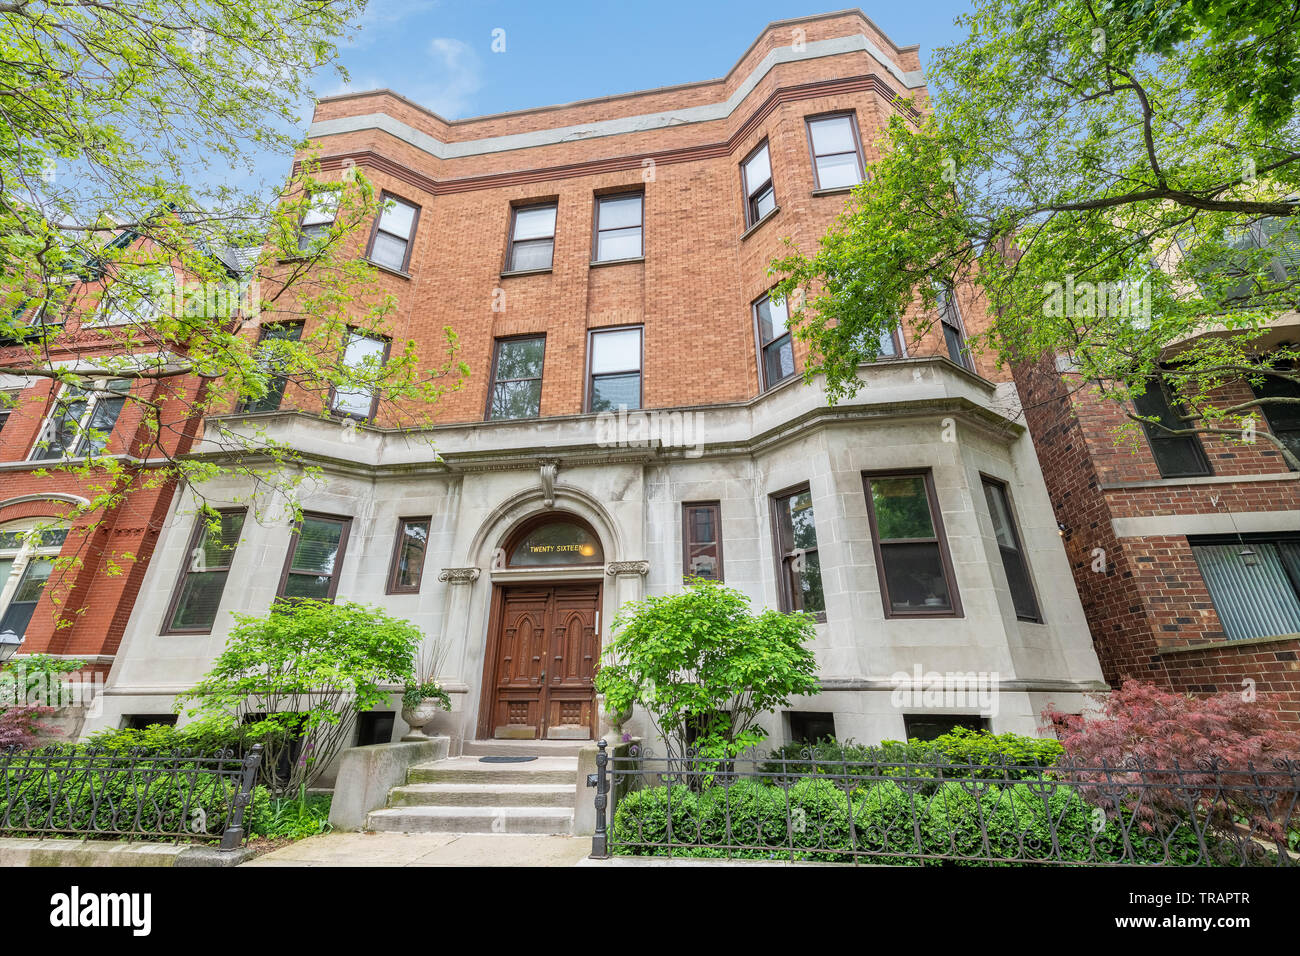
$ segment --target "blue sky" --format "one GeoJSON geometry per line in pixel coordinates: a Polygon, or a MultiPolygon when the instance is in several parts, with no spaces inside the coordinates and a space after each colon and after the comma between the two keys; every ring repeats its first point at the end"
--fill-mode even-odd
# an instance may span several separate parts
{"type": "MultiPolygon", "coordinates": [[[[342,51],[342,61],[351,75],[346,87],[336,76],[321,75],[317,86],[322,94],[388,87],[450,119],[525,108],[720,77],[730,68],[769,21],[843,9],[835,0],[750,0],[742,3],[705,0],[656,0],[652,3],[581,0],[372,0],[356,41],[342,51]],[[493,30],[504,30],[505,52],[493,52],[493,30]]],[[[896,0],[890,3],[865,3],[862,8],[898,45],[920,43],[923,65],[928,50],[958,39],[953,19],[970,7],[967,0],[896,0]]]]}

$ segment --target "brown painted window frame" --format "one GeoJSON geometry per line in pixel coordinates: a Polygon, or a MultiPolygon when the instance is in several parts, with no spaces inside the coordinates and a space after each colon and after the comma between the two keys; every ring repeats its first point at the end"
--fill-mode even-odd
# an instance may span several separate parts
{"type": "Polygon", "coordinates": [[[302,523],[310,518],[321,519],[341,523],[342,527],[339,543],[338,557],[335,569],[331,576],[329,589],[325,600],[334,602],[337,592],[338,584],[346,557],[351,528],[354,518],[350,516],[304,511],[300,521],[294,525],[276,594],[276,601],[291,601],[297,598],[289,597],[284,593],[297,545],[299,541],[302,523]]]}
{"type": "MultiPolygon", "coordinates": [[[[207,572],[195,572],[190,568],[191,556],[202,540],[207,524],[202,515],[198,515],[192,530],[177,578],[165,614],[163,626],[159,633],[163,635],[199,635],[210,634],[215,623],[215,615],[213,623],[204,628],[175,628],[172,624],[180,597],[189,574],[207,572]]],[[[241,514],[247,517],[248,508],[232,507],[213,509],[216,515],[241,514]]],[[[229,571],[233,564],[235,552],[231,551],[231,563],[225,570],[229,571]]]]}
{"type": "MultiPolygon", "coordinates": [[[[980,472],[981,486],[991,485],[1000,489],[1007,511],[1011,532],[1029,589],[1029,596],[1036,612],[1033,616],[1025,616],[1017,612],[1017,620],[1033,623],[1044,623],[1042,603],[1039,599],[1036,585],[1021,533],[1009,482],[988,473],[980,472]]],[[[999,555],[1005,568],[1006,557],[1003,553],[1002,545],[998,544],[999,555]]],[[[1008,576],[1008,588],[1010,592],[1011,584],[1008,576]]]]}
{"type": "MultiPolygon", "coordinates": [[[[274,321],[261,324],[258,329],[256,345],[260,345],[267,340],[267,329],[279,327],[297,327],[299,337],[290,341],[301,342],[301,337],[305,332],[305,320],[296,320],[274,321]]],[[[280,390],[280,399],[275,410],[279,410],[284,400],[284,391],[289,383],[289,376],[272,376],[283,380],[280,390]]],[[[249,402],[245,400],[240,402],[238,409],[240,413],[249,413],[249,402]]]]}
{"type": "Polygon", "coordinates": [[[522,569],[549,568],[553,570],[575,569],[586,570],[603,567],[606,562],[604,542],[599,534],[588,520],[572,512],[566,511],[552,511],[535,515],[523,521],[507,536],[504,548],[504,568],[509,570],[522,569]],[[597,543],[601,551],[600,560],[570,564],[540,565],[514,564],[511,559],[521,542],[535,530],[546,525],[561,523],[573,524],[585,530],[597,543]]]}
{"type": "Polygon", "coordinates": [[[631,189],[607,193],[597,193],[594,198],[591,264],[598,265],[642,261],[645,257],[645,189],[631,189]],[[602,230],[600,224],[602,202],[631,198],[637,197],[641,202],[640,251],[637,256],[609,259],[599,259],[599,235],[603,231],[612,231],[629,227],[613,227],[613,229],[602,230]]]}
{"type": "MultiPolygon", "coordinates": [[[[368,414],[363,416],[350,412],[339,411],[335,407],[337,388],[331,383],[328,396],[328,410],[330,418],[345,418],[364,423],[372,423],[377,415],[381,389],[375,387],[368,414]]],[[[389,336],[379,335],[350,326],[348,326],[346,336],[340,351],[340,362],[346,361],[346,349],[354,333],[366,338],[378,340],[384,343],[383,357],[381,367],[386,365],[390,357],[392,341],[389,336]]]]}
{"type": "Polygon", "coordinates": [[[388,272],[397,272],[403,275],[409,274],[409,268],[423,207],[413,201],[390,191],[384,190],[381,195],[379,208],[375,215],[366,249],[365,259],[373,265],[388,272]],[[407,244],[403,261],[399,269],[374,261],[372,255],[378,232],[383,231],[388,235],[397,238],[397,234],[381,230],[380,225],[385,207],[384,203],[390,199],[412,207],[414,211],[409,237],[405,237],[407,244]]]}
{"type": "Polygon", "coordinates": [[[720,500],[703,500],[699,501],[682,501],[682,575],[684,580],[694,577],[690,572],[690,522],[688,518],[689,509],[711,509],[714,513],[714,524],[716,531],[717,565],[715,580],[720,583],[725,581],[724,568],[722,520],[720,500]]]}
{"type": "Polygon", "coordinates": [[[744,204],[746,229],[751,228],[776,212],[780,208],[775,191],[775,171],[769,137],[765,136],[754,148],[750,150],[740,162],[739,166],[744,204]],[[759,185],[758,189],[750,191],[746,166],[763,149],[767,150],[769,169],[769,178],[759,185]],[[756,216],[753,197],[763,191],[763,187],[771,188],[772,193],[773,209],[763,217],[756,216]]]}
{"type": "Polygon", "coordinates": [[[932,468],[905,468],[862,471],[863,487],[869,521],[869,525],[884,614],[885,619],[932,618],[964,618],[964,613],[935,486],[932,468]],[[935,539],[891,539],[890,543],[898,544],[917,543],[937,543],[943,572],[951,601],[951,609],[928,611],[921,609],[895,611],[892,606],[871,487],[871,480],[921,476],[924,481],[935,539]]]}
{"type": "Polygon", "coordinates": [[[386,594],[392,595],[420,593],[424,568],[422,563],[414,586],[403,586],[398,584],[399,563],[406,527],[412,523],[425,523],[428,527],[426,533],[426,561],[428,556],[428,536],[432,529],[432,515],[398,517],[397,532],[390,560],[390,567],[387,581],[386,594]]]}
{"type": "MultiPolygon", "coordinates": [[[[758,311],[760,303],[766,300],[770,302],[773,290],[769,289],[751,302],[751,315],[756,345],[756,355],[760,388],[760,393],[764,393],[799,376],[797,361],[793,372],[789,375],[774,382],[768,382],[766,376],[766,364],[764,360],[764,352],[767,346],[774,344],[784,338],[789,338],[792,357],[794,360],[794,351],[793,334],[787,325],[786,332],[766,343],[762,340],[761,322],[758,311]]],[[[789,320],[789,304],[787,298],[784,302],[787,313],[787,324],[789,320]]]]}
{"type": "MultiPolygon", "coordinates": [[[[558,233],[558,197],[532,199],[513,203],[510,207],[510,214],[507,231],[505,260],[501,275],[526,274],[544,274],[554,271],[556,237],[558,233]],[[552,259],[550,267],[520,270],[514,267],[514,249],[516,242],[514,237],[518,212],[546,207],[554,207],[556,215],[550,239],[552,246],[552,259]]],[[[523,242],[536,242],[540,239],[530,239],[523,242]]]]}
{"type": "MultiPolygon", "coordinates": [[[[779,610],[786,613],[803,610],[802,605],[796,607],[795,592],[787,563],[793,554],[793,550],[788,552],[784,548],[785,541],[783,533],[782,502],[800,493],[807,492],[811,498],[811,482],[805,481],[768,494],[770,525],[776,565],[779,610]]],[[[826,611],[809,612],[817,622],[824,623],[827,619],[826,611]]],[[[803,550],[804,555],[814,551],[820,557],[820,538],[817,548],[803,550]]],[[[822,599],[824,603],[826,595],[823,581],[822,599]]],[[[816,520],[814,516],[814,531],[816,528],[816,520]]]]}
{"type": "Polygon", "coordinates": [[[961,360],[952,358],[946,335],[945,336],[945,352],[950,360],[968,371],[975,372],[974,362],[967,336],[967,332],[956,295],[956,287],[945,283],[939,283],[939,294],[945,296],[949,305],[945,309],[942,298],[937,304],[941,328],[950,328],[955,330],[960,342],[961,360]]]}
{"type": "MultiPolygon", "coordinates": [[[[1147,442],[1153,463],[1162,479],[1173,480],[1194,477],[1209,477],[1216,473],[1205,451],[1204,444],[1199,434],[1187,436],[1170,436],[1157,427],[1146,422],[1141,422],[1142,431],[1147,442]],[[1166,473],[1157,453],[1157,444],[1163,442],[1186,442],[1195,452],[1202,466],[1201,470],[1186,472],[1182,471],[1166,473]]],[[[1178,416],[1177,398],[1166,383],[1162,375],[1154,375],[1148,380],[1147,391],[1154,387],[1161,391],[1165,407],[1169,409],[1173,415],[1178,416]]],[[[1137,415],[1147,415],[1130,396],[1129,404],[1137,415]]]]}
{"type": "MultiPolygon", "coordinates": [[[[645,351],[646,347],[644,323],[631,323],[626,325],[608,326],[588,329],[586,367],[586,392],[584,407],[585,413],[592,413],[592,403],[594,396],[594,375],[592,369],[594,354],[594,336],[603,333],[635,329],[640,330],[640,351],[638,373],[640,377],[640,401],[636,409],[629,408],[628,411],[637,411],[645,408],[645,351]]],[[[610,372],[600,373],[602,377],[631,374],[629,370],[621,372],[610,372]]]]}
{"type": "MultiPolygon", "coordinates": [[[[539,383],[544,381],[547,332],[534,333],[529,332],[493,338],[493,351],[484,416],[484,421],[530,421],[540,417],[540,394],[538,411],[536,415],[519,418],[492,418],[492,410],[494,393],[498,383],[496,378],[499,355],[501,345],[506,342],[541,338],[543,345],[543,369],[536,379],[539,383]]],[[[506,382],[532,381],[533,379],[507,379],[506,382]]]]}
{"type": "Polygon", "coordinates": [[[290,256],[288,261],[307,258],[311,255],[310,251],[302,248],[303,230],[306,216],[311,209],[313,198],[316,193],[327,193],[334,194],[337,198],[335,205],[333,218],[327,223],[313,224],[319,226],[324,226],[327,230],[337,224],[338,206],[341,201],[341,189],[320,188],[308,193],[308,204],[301,214],[297,224],[296,235],[298,239],[298,249],[296,253],[290,256]]]}
{"type": "MultiPolygon", "coordinates": [[[[866,179],[865,163],[858,123],[855,110],[849,110],[841,110],[805,116],[805,128],[811,161],[815,190],[826,188],[833,190],[849,190],[854,186],[822,187],[820,180],[820,174],[817,163],[818,158],[811,134],[811,125],[815,122],[839,118],[848,119],[854,144],[858,167],[859,176],[858,185],[866,179]]],[[[842,154],[825,154],[826,156],[843,155],[842,154]]]]}

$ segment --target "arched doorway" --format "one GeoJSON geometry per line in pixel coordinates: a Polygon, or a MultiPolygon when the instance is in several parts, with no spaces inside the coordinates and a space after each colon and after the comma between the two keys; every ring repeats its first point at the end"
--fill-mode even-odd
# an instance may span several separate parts
{"type": "Polygon", "coordinates": [[[493,564],[494,569],[514,573],[508,582],[494,583],[484,670],[484,688],[478,736],[482,738],[517,739],[588,739],[596,730],[594,674],[600,651],[599,620],[604,556],[600,538],[586,521],[570,513],[550,513],[526,521],[511,533],[493,564]]]}

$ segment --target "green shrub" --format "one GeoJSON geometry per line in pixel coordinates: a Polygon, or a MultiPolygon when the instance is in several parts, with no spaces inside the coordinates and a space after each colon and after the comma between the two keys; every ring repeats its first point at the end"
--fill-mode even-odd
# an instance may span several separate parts
{"type": "Polygon", "coordinates": [[[685,785],[676,784],[631,791],[620,800],[616,809],[611,837],[614,852],[626,855],[659,855],[670,843],[669,820],[670,807],[672,825],[671,844],[699,844],[701,833],[697,795],[685,785]],[[629,844],[651,844],[644,847],[629,844]]]}
{"type": "Polygon", "coordinates": [[[909,794],[894,782],[886,781],[857,792],[853,805],[855,842],[858,851],[873,855],[862,858],[867,861],[895,865],[920,865],[921,860],[900,854],[919,854],[921,847],[917,839],[913,818],[924,807],[923,798],[909,794]]]}

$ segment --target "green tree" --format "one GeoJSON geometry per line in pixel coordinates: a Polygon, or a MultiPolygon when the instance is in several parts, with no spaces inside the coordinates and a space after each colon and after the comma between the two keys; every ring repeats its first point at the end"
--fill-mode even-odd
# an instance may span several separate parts
{"type": "Polygon", "coordinates": [[[211,727],[232,729],[251,723],[245,739],[260,739],[266,748],[261,776],[276,793],[293,793],[313,781],[351,740],[356,714],[373,709],[413,680],[422,634],[412,623],[391,617],[380,609],[348,602],[336,604],[312,599],[277,603],[266,616],[234,615],[237,622],[222,653],[202,680],[178,698],[178,706],[189,700],[196,706],[188,713],[210,722],[211,727]]]}
{"type": "Polygon", "coordinates": [[[768,734],[756,721],[761,714],[785,706],[792,696],[817,693],[815,656],[806,645],[814,638],[814,617],[801,612],[787,614],[768,609],[755,616],[745,595],[716,582],[695,579],[682,593],[651,597],[624,605],[612,624],[615,634],[594,681],[610,712],[627,712],[634,704],[644,708],[672,754],[684,755],[688,742],[706,756],[732,756],[763,741],[768,734]]]}
{"type": "MultiPolygon", "coordinates": [[[[971,343],[1004,361],[1067,360],[1082,384],[1115,401],[1140,397],[1161,378],[1182,401],[1177,422],[1131,413],[1130,430],[1140,421],[1171,434],[1215,433],[1230,439],[1255,440],[1254,422],[1263,409],[1294,418],[1300,411],[1300,347],[1272,330],[1300,299],[1300,148],[1300,122],[1291,106],[1297,75],[1297,7],[1253,2],[981,0],[958,22],[969,30],[966,40],[936,52],[928,72],[931,101],[901,105],[882,133],[881,157],[816,249],[795,249],[772,265],[795,308],[796,334],[811,345],[806,375],[825,374],[833,402],[858,390],[860,363],[876,358],[880,334],[902,322],[915,337],[931,330],[940,288],[970,284],[989,321],[971,343]],[[1245,381],[1256,390],[1251,400],[1224,400],[1222,386],[1245,381]]],[[[1294,468],[1297,449],[1260,430],[1294,468]]]]}

